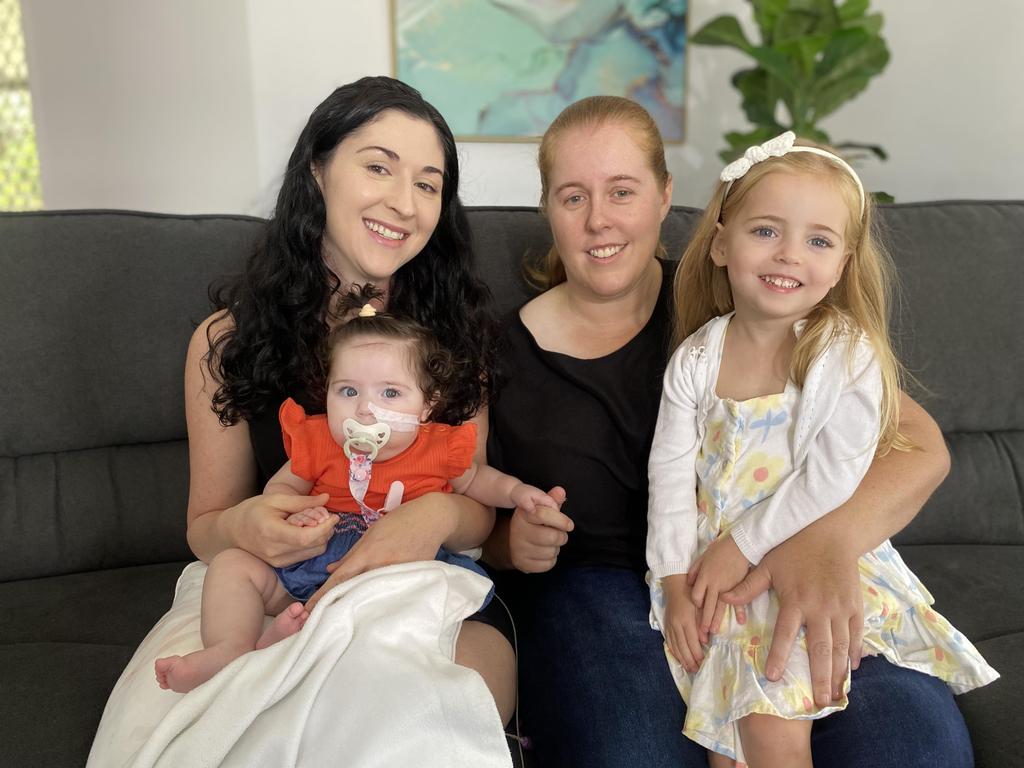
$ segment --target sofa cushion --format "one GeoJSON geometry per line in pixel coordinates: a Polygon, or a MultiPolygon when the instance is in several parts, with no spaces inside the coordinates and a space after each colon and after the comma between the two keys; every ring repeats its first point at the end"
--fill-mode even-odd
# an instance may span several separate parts
{"type": "Polygon", "coordinates": [[[986,659],[1003,676],[989,685],[957,697],[957,702],[968,725],[978,766],[1005,766],[1017,764],[1024,751],[1024,732],[1020,727],[1020,682],[1024,669],[1024,602],[1020,599],[1021,567],[1024,562],[1024,546],[1016,545],[903,545],[898,548],[905,561],[937,599],[934,607],[971,640],[986,659]]]}
{"type": "Polygon", "coordinates": [[[186,563],[176,563],[90,572],[46,578],[0,583],[0,615],[13,619],[0,622],[0,679],[3,683],[0,699],[0,719],[4,733],[4,764],[14,766],[84,766],[107,697],[138,644],[172,602],[175,581],[186,563]]]}
{"type": "Polygon", "coordinates": [[[19,542],[17,547],[2,546],[0,581],[118,566],[177,560],[187,556],[183,535],[184,501],[187,493],[182,372],[186,348],[195,325],[209,314],[206,286],[217,277],[241,268],[263,224],[258,218],[224,216],[183,217],[129,212],[78,211],[0,214],[0,329],[0,370],[5,371],[0,406],[0,542],[19,542]]]}

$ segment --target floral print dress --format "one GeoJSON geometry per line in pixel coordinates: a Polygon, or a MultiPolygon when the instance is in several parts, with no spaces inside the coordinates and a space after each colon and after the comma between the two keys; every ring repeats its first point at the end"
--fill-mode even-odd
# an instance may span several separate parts
{"type": "MultiPolygon", "coordinates": [[[[770,590],[748,606],[746,624],[737,624],[732,608],[728,608],[719,634],[712,635],[699,672],[690,676],[665,648],[672,674],[688,708],[683,734],[714,751],[743,760],[736,721],[749,714],[760,713],[791,719],[813,719],[846,708],[849,681],[841,699],[824,708],[814,704],[804,630],[800,634],[781,680],[771,683],[765,676],[765,665],[778,609],[777,596],[770,590]]],[[[791,382],[784,392],[739,402],[715,397],[697,460],[698,552],[703,552],[714,539],[727,533],[740,517],[765,502],[792,470],[791,430],[800,392],[791,382]]],[[[864,602],[864,653],[881,655],[895,664],[939,677],[957,694],[988,683],[999,677],[967,639],[930,607],[934,600],[888,541],[859,560],[864,602]]],[[[652,614],[660,627],[665,599],[658,580],[652,584],[652,614]]]]}

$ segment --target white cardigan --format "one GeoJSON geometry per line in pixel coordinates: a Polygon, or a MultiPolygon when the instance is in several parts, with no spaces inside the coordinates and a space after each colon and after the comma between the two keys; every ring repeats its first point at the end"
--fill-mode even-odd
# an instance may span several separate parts
{"type": "MultiPolygon", "coordinates": [[[[809,368],[797,408],[793,437],[793,469],[770,498],[749,508],[731,530],[735,542],[746,558],[755,566],[769,550],[843,503],[855,492],[873,458],[879,435],[881,388],[880,368],[867,338],[846,335],[817,355],[809,368]]],[[[685,340],[671,357],[665,373],[663,393],[649,461],[649,493],[647,561],[654,578],[687,572],[697,556],[696,457],[703,440],[707,416],[714,401],[726,328],[733,313],[713,319],[685,340]]],[[[806,321],[800,320],[793,328],[798,337],[806,321]]]]}

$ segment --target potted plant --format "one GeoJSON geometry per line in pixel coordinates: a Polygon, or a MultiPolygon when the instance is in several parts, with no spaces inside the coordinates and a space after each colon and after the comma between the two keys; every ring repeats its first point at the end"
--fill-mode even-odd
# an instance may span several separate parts
{"type": "Polygon", "coordinates": [[[848,141],[833,143],[818,122],[865,89],[871,79],[883,71],[891,55],[880,33],[884,19],[880,13],[868,13],[869,0],[848,0],[838,4],[833,0],[749,0],[761,38],[759,44],[748,40],[736,17],[727,14],[713,18],[690,38],[694,44],[733,47],[752,57],[756,66],[736,72],[731,81],[742,96],[742,108],[753,129],[728,132],[724,135],[729,147],[719,154],[724,161],[734,160],[750,145],[761,143],[789,129],[798,135],[845,149],[871,153],[884,160],[887,153],[878,145],[848,141]]]}

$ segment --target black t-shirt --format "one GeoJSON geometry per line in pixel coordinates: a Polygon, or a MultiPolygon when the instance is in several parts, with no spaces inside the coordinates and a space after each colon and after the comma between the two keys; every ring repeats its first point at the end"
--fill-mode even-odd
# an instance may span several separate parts
{"type": "Polygon", "coordinates": [[[515,312],[507,324],[508,347],[505,364],[511,376],[490,408],[488,463],[546,491],[556,484],[565,488],[568,497],[561,510],[574,520],[575,528],[562,550],[556,567],[598,565],[644,569],[648,491],[647,462],[658,411],[671,331],[672,281],[676,262],[661,261],[663,276],[662,288],[651,318],[642,330],[621,348],[604,357],[585,360],[541,349],[515,312]]]}

